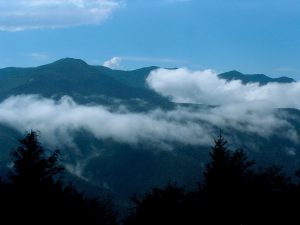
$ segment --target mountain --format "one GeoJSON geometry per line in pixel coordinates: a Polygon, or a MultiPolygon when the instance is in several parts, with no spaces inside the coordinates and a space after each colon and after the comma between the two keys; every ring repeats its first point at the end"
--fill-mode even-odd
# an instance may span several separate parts
{"type": "Polygon", "coordinates": [[[295,80],[291,78],[286,77],[272,78],[269,77],[263,74],[244,74],[240,72],[234,70],[232,71],[231,71],[219,74],[219,78],[224,79],[227,81],[238,80],[242,81],[243,84],[254,83],[258,83],[261,85],[265,85],[269,83],[291,83],[295,82],[295,80]]]}
{"type": "MultiPolygon", "coordinates": [[[[174,106],[167,98],[161,96],[152,90],[147,86],[146,79],[150,72],[160,67],[153,66],[129,71],[115,70],[102,66],[93,66],[88,64],[80,59],[64,58],[49,64],[32,68],[8,68],[0,69],[0,101],[12,95],[25,94],[38,94],[47,97],[59,98],[64,95],[70,96],[80,103],[90,103],[92,102],[109,105],[113,103],[115,99],[127,102],[137,103],[137,100],[141,100],[147,103],[147,107],[158,107],[169,108],[174,106]]],[[[257,83],[264,85],[271,82],[284,83],[296,82],[292,79],[287,77],[271,78],[262,74],[247,75],[236,71],[231,71],[217,75],[222,79],[229,81],[234,80],[241,80],[243,84],[252,83],[257,83]]]]}
{"type": "Polygon", "coordinates": [[[140,75],[144,78],[145,74],[144,70],[138,71],[116,71],[103,67],[98,67],[89,65],[83,61],[78,59],[64,58],[53,63],[33,68],[6,68],[0,70],[0,99],[4,99],[11,95],[24,94],[38,94],[47,97],[54,97],[58,98],[64,95],[72,96],[78,103],[87,103],[94,102],[104,104],[111,104],[115,98],[124,101],[141,99],[151,105],[166,107],[173,105],[169,100],[159,95],[153,91],[142,86],[141,84],[137,85],[128,85],[128,82],[116,78],[116,74],[122,73],[129,77],[139,77],[140,75]]]}
{"type": "MultiPolygon", "coordinates": [[[[140,194],[149,190],[153,187],[164,185],[170,180],[188,188],[197,186],[209,157],[210,146],[176,144],[172,143],[173,147],[172,151],[160,146],[155,142],[131,144],[118,142],[109,138],[101,139],[84,130],[73,132],[74,146],[62,146],[63,162],[71,173],[85,179],[74,182],[83,189],[87,188],[93,192],[98,192],[97,187],[112,194],[122,207],[128,206],[128,198],[135,193],[140,194]]],[[[159,68],[153,66],[129,71],[115,70],[101,66],[90,65],[79,59],[66,58],[46,65],[29,68],[8,68],[0,69],[0,102],[11,95],[26,94],[37,94],[47,97],[58,99],[64,95],[69,95],[77,102],[81,104],[100,104],[114,107],[120,104],[125,105],[131,110],[137,110],[148,112],[155,108],[172,109],[177,106],[187,111],[199,112],[215,106],[184,104],[176,104],[156,93],[147,86],[146,79],[150,72],[159,68]]],[[[300,149],[300,144],[287,139],[280,136],[282,131],[276,132],[276,134],[267,138],[251,133],[250,134],[238,129],[229,128],[223,132],[225,137],[235,141],[235,146],[248,150],[249,157],[255,159],[258,166],[276,164],[284,166],[289,174],[299,167],[300,158],[297,150],[300,149]]],[[[8,163],[10,159],[9,151],[16,148],[18,138],[22,137],[21,133],[5,124],[0,124],[0,175],[8,170],[8,163]]],[[[258,83],[262,85],[273,82],[282,83],[296,82],[288,77],[272,78],[261,74],[251,75],[243,74],[237,71],[231,71],[218,76],[228,81],[235,80],[241,80],[243,84],[252,83],[258,83]]],[[[296,109],[280,109],[276,112],[283,116],[294,128],[296,133],[300,135],[300,111],[296,109]]],[[[204,123],[204,130],[207,125],[207,132],[218,134],[219,128],[215,126],[210,126],[200,119],[197,123],[204,123]]],[[[166,131],[177,135],[177,126],[171,127],[166,131]]],[[[129,128],[124,133],[132,133],[129,128]]],[[[73,177],[68,176],[68,179],[74,181],[73,177]]],[[[241,123],[239,127],[245,126],[241,123]]]]}
{"type": "Polygon", "coordinates": [[[143,68],[130,71],[114,70],[101,66],[95,66],[95,68],[110,77],[118,81],[131,87],[138,88],[143,88],[141,89],[147,88],[146,79],[150,73],[152,71],[159,68],[154,66],[148,67],[143,68]]]}

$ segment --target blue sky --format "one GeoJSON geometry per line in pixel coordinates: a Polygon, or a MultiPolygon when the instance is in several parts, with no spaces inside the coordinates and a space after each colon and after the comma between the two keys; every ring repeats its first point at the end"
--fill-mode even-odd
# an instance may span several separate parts
{"type": "Polygon", "coordinates": [[[91,64],[103,64],[122,69],[133,69],[145,66],[155,65],[165,67],[186,67],[196,70],[200,70],[209,68],[221,72],[235,69],[245,73],[264,73],[274,77],[284,75],[300,79],[300,1],[296,0],[171,0],[40,0],[15,0],[10,2],[6,0],[0,0],[0,67],[15,66],[35,66],[51,62],[60,58],[67,57],[81,58],[91,64]]]}

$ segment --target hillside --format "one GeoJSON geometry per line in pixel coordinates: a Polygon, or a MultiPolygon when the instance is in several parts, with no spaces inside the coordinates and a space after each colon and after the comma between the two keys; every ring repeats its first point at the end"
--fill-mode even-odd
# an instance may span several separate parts
{"type": "MultiPolygon", "coordinates": [[[[53,63],[33,68],[6,68],[0,70],[0,98],[4,99],[11,95],[26,94],[38,94],[47,97],[54,97],[58,98],[64,95],[70,96],[80,103],[88,103],[92,102],[104,104],[112,104],[115,99],[130,101],[141,99],[151,105],[170,106],[171,104],[168,100],[160,96],[154,92],[146,88],[141,87],[137,85],[126,85],[126,82],[124,83],[117,80],[115,74],[119,73],[119,71],[114,71],[107,68],[91,66],[81,60],[76,59],[66,58],[57,61],[53,63]]],[[[141,73],[132,72],[123,72],[136,77],[141,73]]]]}

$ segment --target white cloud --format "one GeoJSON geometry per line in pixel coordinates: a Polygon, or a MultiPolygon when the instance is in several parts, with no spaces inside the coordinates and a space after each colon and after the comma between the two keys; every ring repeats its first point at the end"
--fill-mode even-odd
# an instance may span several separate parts
{"type": "Polygon", "coordinates": [[[88,131],[98,138],[103,139],[111,138],[117,141],[133,144],[137,144],[145,141],[149,143],[167,143],[173,141],[189,144],[206,144],[212,140],[208,136],[198,137],[201,132],[202,135],[204,131],[201,126],[197,126],[184,122],[174,114],[167,114],[160,110],[156,110],[148,113],[112,112],[109,109],[102,106],[91,106],[77,105],[73,100],[68,97],[64,97],[58,103],[53,100],[30,95],[28,96],[21,96],[11,97],[0,104],[0,123],[8,125],[22,132],[32,129],[38,130],[42,132],[48,143],[57,143],[62,142],[66,145],[72,145],[72,133],[83,129],[88,131]]]}
{"type": "Polygon", "coordinates": [[[28,29],[51,28],[56,28],[74,26],[92,24],[99,24],[109,17],[122,3],[122,0],[14,0],[12,1],[0,0],[0,30],[5,31],[19,31],[28,29]]]}
{"type": "Polygon", "coordinates": [[[245,133],[252,133],[260,136],[264,138],[268,138],[275,135],[284,136],[297,144],[299,140],[298,133],[292,124],[287,121],[288,116],[283,114],[279,115],[276,108],[295,108],[300,109],[300,82],[282,84],[278,83],[272,83],[262,86],[256,83],[244,85],[239,81],[226,82],[225,80],[218,78],[217,73],[211,70],[199,71],[191,71],[185,68],[172,70],[160,69],[151,72],[147,79],[148,86],[164,96],[170,97],[174,102],[183,103],[193,103],[219,106],[208,109],[197,114],[198,119],[212,126],[222,129],[239,131],[245,133]]]}
{"type": "Polygon", "coordinates": [[[211,70],[199,71],[191,71],[184,68],[174,70],[160,69],[154,71],[148,76],[147,81],[148,85],[157,92],[165,96],[169,96],[174,102],[194,103],[198,103],[214,105],[219,105],[236,104],[236,105],[248,103],[254,107],[257,103],[260,107],[263,105],[267,108],[296,108],[300,109],[300,103],[298,100],[300,97],[300,82],[282,84],[276,83],[272,83],[262,86],[256,83],[244,85],[239,81],[235,80],[230,82],[218,78],[217,73],[211,70]]]}
{"type": "Polygon", "coordinates": [[[130,61],[144,62],[151,63],[187,63],[187,61],[186,60],[170,58],[162,57],[156,57],[138,56],[122,56],[122,59],[130,61]]]}
{"type": "Polygon", "coordinates": [[[42,61],[47,60],[51,57],[49,55],[42,53],[33,52],[31,53],[26,53],[23,55],[28,56],[35,60],[42,61]]]}
{"type": "Polygon", "coordinates": [[[284,116],[276,114],[273,110],[257,105],[232,105],[210,108],[199,110],[194,110],[183,108],[179,108],[169,111],[157,110],[141,113],[135,113],[122,110],[112,110],[100,105],[93,106],[77,105],[70,97],[63,97],[60,101],[56,101],[32,95],[24,96],[13,96],[0,103],[0,123],[11,127],[21,132],[32,129],[41,131],[44,143],[57,147],[68,146],[76,149],[76,145],[72,141],[77,131],[84,130],[88,132],[98,139],[112,139],[119,142],[126,143],[134,145],[142,143],[158,148],[170,149],[174,144],[195,145],[211,145],[212,139],[220,129],[227,130],[236,130],[244,133],[255,134],[265,138],[278,134],[281,138],[285,138],[293,142],[297,143],[298,139],[298,135],[293,125],[286,121],[284,116]],[[286,131],[282,134],[282,130],[286,131]]]}
{"type": "Polygon", "coordinates": [[[113,69],[117,69],[120,68],[120,64],[122,60],[122,58],[120,57],[114,57],[108,60],[103,63],[103,66],[113,69]]]}

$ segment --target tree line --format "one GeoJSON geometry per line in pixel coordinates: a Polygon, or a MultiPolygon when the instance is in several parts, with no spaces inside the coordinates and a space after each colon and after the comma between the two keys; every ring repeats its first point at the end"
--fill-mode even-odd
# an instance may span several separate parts
{"type": "Polygon", "coordinates": [[[32,131],[19,141],[20,145],[12,154],[14,161],[7,181],[1,181],[0,188],[0,221],[7,221],[13,224],[21,223],[30,224],[58,224],[62,223],[71,224],[91,224],[118,225],[117,216],[109,201],[88,198],[83,193],[79,192],[70,184],[65,184],[59,176],[63,172],[64,168],[59,164],[60,152],[56,150],[48,156],[38,141],[38,134],[32,131]]]}
{"type": "MultiPolygon", "coordinates": [[[[8,179],[0,181],[0,221],[20,222],[34,224],[53,224],[60,223],[77,224],[122,225],[187,224],[230,224],[234,225],[257,224],[298,224],[298,218],[300,194],[300,183],[295,181],[284,175],[280,167],[257,168],[253,160],[249,160],[244,150],[232,150],[227,147],[227,142],[220,134],[215,140],[210,152],[210,161],[206,166],[203,180],[196,190],[188,191],[174,183],[170,182],[164,187],[156,188],[142,196],[135,196],[131,199],[135,206],[126,218],[120,221],[111,201],[102,198],[92,199],[79,192],[70,184],[65,184],[59,175],[65,169],[59,164],[60,154],[59,150],[47,155],[38,140],[37,132],[31,131],[20,141],[20,145],[12,154],[14,159],[8,179]]],[[[300,172],[296,172],[297,176],[300,177],[300,172]]]]}

